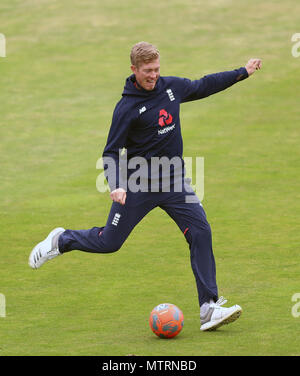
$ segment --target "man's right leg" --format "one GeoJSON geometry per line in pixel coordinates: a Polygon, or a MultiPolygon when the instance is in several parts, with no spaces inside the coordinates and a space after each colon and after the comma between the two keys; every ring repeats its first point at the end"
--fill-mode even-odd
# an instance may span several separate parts
{"type": "Polygon", "coordinates": [[[86,230],[65,230],[59,237],[58,242],[59,252],[64,253],[73,250],[79,250],[94,253],[111,253],[119,250],[135,226],[153,207],[152,205],[141,205],[133,207],[113,202],[111,208],[105,227],[96,227],[86,230]]]}
{"type": "Polygon", "coordinates": [[[78,250],[95,253],[109,253],[117,251],[122,245],[138,222],[151,210],[156,206],[148,200],[142,200],[140,195],[128,193],[125,205],[113,202],[111,208],[105,227],[96,227],[86,230],[66,230],[59,228],[52,231],[45,240],[37,244],[33,249],[29,258],[29,264],[32,268],[37,269],[45,262],[59,255],[72,250],[78,250]]]}

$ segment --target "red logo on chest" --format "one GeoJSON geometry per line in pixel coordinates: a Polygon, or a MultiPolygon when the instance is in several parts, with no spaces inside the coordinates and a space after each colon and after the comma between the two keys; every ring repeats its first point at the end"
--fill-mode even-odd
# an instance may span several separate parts
{"type": "Polygon", "coordinates": [[[172,115],[168,113],[163,109],[161,109],[159,115],[159,125],[162,127],[166,125],[169,125],[173,120],[172,115]]]}

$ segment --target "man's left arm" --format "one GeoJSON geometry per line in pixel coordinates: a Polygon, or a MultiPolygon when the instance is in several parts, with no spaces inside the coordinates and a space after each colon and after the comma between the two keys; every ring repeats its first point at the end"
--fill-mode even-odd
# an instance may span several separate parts
{"type": "Polygon", "coordinates": [[[192,81],[188,79],[181,79],[183,84],[182,91],[181,102],[186,102],[195,100],[207,97],[218,92],[222,91],[236,83],[243,80],[247,78],[254,73],[254,71],[261,68],[261,59],[250,59],[246,65],[246,66],[232,71],[228,71],[207,75],[198,80],[192,81]]]}

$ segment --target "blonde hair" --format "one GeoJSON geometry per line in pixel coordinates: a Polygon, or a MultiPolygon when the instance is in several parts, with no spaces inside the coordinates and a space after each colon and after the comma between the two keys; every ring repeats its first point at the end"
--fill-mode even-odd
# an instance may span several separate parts
{"type": "Polygon", "coordinates": [[[131,64],[137,67],[138,67],[143,63],[148,63],[159,58],[159,50],[153,45],[147,42],[142,41],[134,45],[131,50],[130,56],[131,64]]]}

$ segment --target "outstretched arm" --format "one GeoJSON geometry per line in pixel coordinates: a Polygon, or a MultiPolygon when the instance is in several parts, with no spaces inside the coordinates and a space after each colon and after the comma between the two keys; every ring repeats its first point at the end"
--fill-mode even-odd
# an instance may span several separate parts
{"type": "Polygon", "coordinates": [[[195,100],[207,97],[211,95],[219,92],[245,79],[251,75],[255,70],[260,69],[262,64],[261,59],[250,59],[246,65],[246,66],[232,71],[228,71],[212,74],[207,75],[198,80],[191,81],[191,80],[184,78],[185,79],[179,78],[178,84],[179,90],[181,94],[181,103],[195,100]]]}

